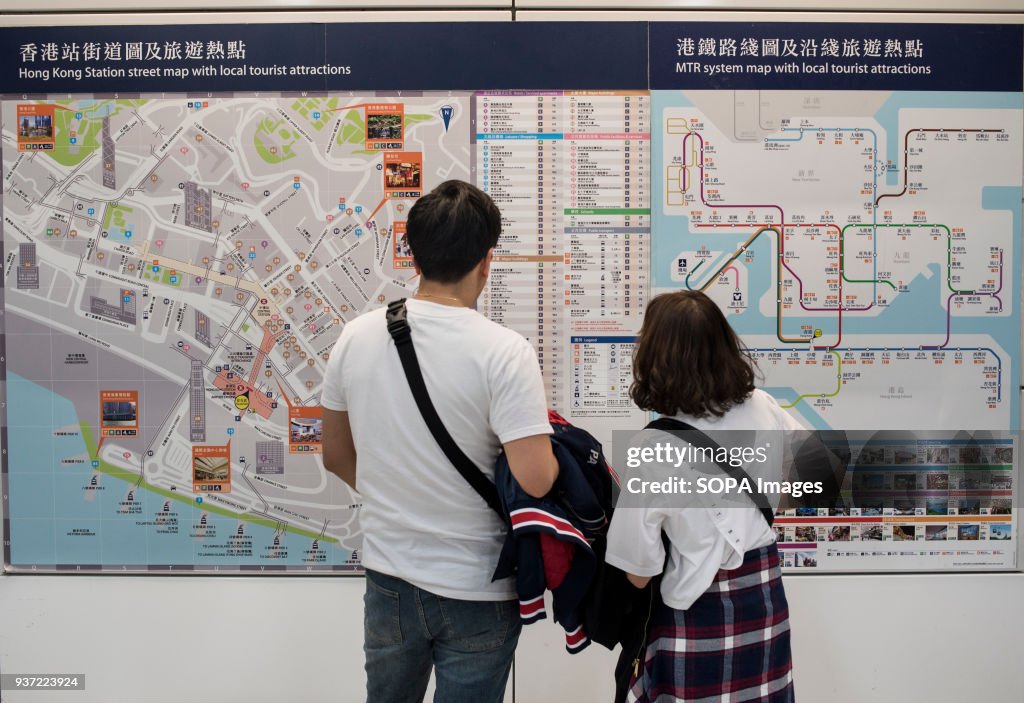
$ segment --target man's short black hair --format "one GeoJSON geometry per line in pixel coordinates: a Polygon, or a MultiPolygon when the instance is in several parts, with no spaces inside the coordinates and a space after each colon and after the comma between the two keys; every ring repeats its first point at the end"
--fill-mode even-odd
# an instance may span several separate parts
{"type": "Polygon", "coordinates": [[[461,279],[483,260],[487,254],[497,243],[501,228],[500,212],[490,197],[481,190],[470,184],[459,180],[448,180],[418,200],[410,210],[407,223],[407,243],[424,279],[444,283],[452,283],[461,279]]]}

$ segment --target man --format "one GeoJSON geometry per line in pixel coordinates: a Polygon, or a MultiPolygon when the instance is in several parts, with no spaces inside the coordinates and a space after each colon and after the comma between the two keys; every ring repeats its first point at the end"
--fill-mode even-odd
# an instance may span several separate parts
{"type": "MultiPolygon", "coordinates": [[[[377,309],[347,324],[330,356],[321,397],[324,413],[324,465],[362,495],[363,565],[367,569],[364,624],[368,703],[422,700],[432,666],[436,668],[436,701],[485,703],[502,700],[521,625],[512,580],[491,581],[504,536],[504,524],[450,463],[429,431],[415,403],[385,322],[385,309],[377,309]]],[[[431,400],[451,436],[482,472],[491,478],[498,453],[504,447],[513,474],[527,493],[539,497],[547,493],[559,471],[550,444],[543,383],[534,349],[519,335],[484,318],[473,309],[485,285],[501,226],[499,210],[485,193],[465,182],[447,181],[417,201],[408,215],[407,238],[421,282],[417,294],[406,302],[411,335],[431,400]]]]}

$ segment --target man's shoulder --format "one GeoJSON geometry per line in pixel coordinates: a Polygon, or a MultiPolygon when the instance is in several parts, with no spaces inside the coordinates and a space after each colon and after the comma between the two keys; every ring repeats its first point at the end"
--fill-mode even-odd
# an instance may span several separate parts
{"type": "Polygon", "coordinates": [[[517,348],[530,347],[529,343],[522,334],[512,329],[493,321],[481,314],[478,314],[476,322],[485,333],[489,336],[490,340],[499,345],[517,348]]]}
{"type": "Polygon", "coordinates": [[[386,308],[381,307],[362,313],[357,317],[350,321],[346,322],[342,332],[342,336],[349,336],[355,334],[361,334],[368,330],[378,329],[386,331],[386,326],[385,319],[386,308]]]}
{"type": "MultiPolygon", "coordinates": [[[[503,350],[517,351],[526,348],[531,348],[528,341],[518,332],[493,321],[478,311],[462,308],[458,310],[457,325],[459,330],[464,333],[463,341],[468,347],[466,351],[471,349],[475,353],[501,352],[503,350]]],[[[438,322],[448,330],[452,322],[453,317],[438,317],[434,314],[422,315],[419,311],[410,309],[410,319],[414,320],[415,328],[429,329],[434,322],[438,322]]]]}
{"type": "Polygon", "coordinates": [[[480,353],[489,358],[493,370],[508,368],[521,368],[521,360],[528,355],[536,356],[536,351],[529,341],[520,333],[484,317],[480,315],[479,329],[474,336],[481,343],[480,353]]]}

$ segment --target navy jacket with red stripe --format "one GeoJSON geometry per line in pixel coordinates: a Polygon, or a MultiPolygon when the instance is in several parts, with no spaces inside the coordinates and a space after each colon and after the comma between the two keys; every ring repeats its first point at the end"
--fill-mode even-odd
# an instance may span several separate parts
{"type": "Polygon", "coordinates": [[[588,433],[571,425],[556,413],[548,411],[554,432],[551,436],[552,448],[559,465],[559,475],[550,492],[542,498],[535,498],[524,492],[512,474],[504,453],[496,464],[495,483],[508,519],[509,530],[494,578],[516,575],[521,618],[527,624],[546,618],[544,591],[551,590],[555,622],[561,624],[566,633],[566,649],[573,654],[590,644],[582,625],[584,603],[597,569],[597,559],[603,557],[603,543],[611,513],[613,473],[605,460],[600,443],[588,433]],[[603,541],[595,555],[594,542],[603,541]]]}

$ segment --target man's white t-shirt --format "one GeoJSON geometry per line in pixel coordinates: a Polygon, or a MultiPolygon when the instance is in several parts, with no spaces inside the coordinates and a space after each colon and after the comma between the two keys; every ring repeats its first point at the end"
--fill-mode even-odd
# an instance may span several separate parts
{"type": "MultiPolygon", "coordinates": [[[[357,454],[357,488],[363,500],[359,519],[364,536],[362,564],[369,569],[401,578],[434,594],[465,600],[510,600],[516,596],[513,579],[491,580],[505,535],[504,525],[448,460],[429,431],[415,403],[381,308],[362,315],[346,325],[330,355],[320,402],[327,409],[348,412],[357,454]]],[[[533,435],[550,434],[543,383],[535,351],[522,336],[489,320],[473,310],[410,299],[406,303],[413,342],[431,400],[451,436],[487,477],[493,479],[495,462],[502,444],[533,435]]]]}
{"type": "MultiPolygon", "coordinates": [[[[725,504],[709,496],[707,500],[691,501],[684,508],[663,503],[644,508],[631,507],[615,510],[609,529],[606,561],[627,572],[642,576],[654,576],[665,571],[661,584],[662,600],[673,609],[686,610],[708,589],[720,569],[734,569],[742,564],[745,552],[772,544],[775,540],[775,534],[751,499],[748,507],[737,507],[735,501],[725,504]],[[663,529],[670,541],[670,552],[667,563],[661,535],[663,529]]],[[[703,432],[754,430],[768,435],[770,445],[772,433],[789,433],[804,429],[798,421],[781,408],[775,399],[760,389],[755,389],[747,401],[733,407],[722,416],[698,418],[678,414],[676,418],[703,432]]],[[[776,480],[780,477],[773,474],[785,459],[780,443],[776,441],[768,453],[769,460],[765,466],[744,465],[748,475],[776,480]]],[[[757,441],[751,445],[764,446],[767,442],[757,441]]]]}

